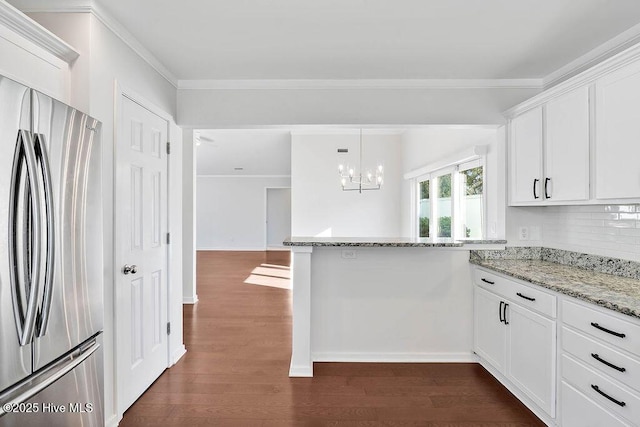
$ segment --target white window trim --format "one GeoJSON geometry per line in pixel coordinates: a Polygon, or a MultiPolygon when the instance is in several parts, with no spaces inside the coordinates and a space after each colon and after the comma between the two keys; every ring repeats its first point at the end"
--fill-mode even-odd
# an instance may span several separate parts
{"type": "Polygon", "coordinates": [[[456,220],[460,214],[459,210],[461,203],[459,199],[461,195],[459,190],[455,190],[460,188],[460,176],[458,172],[483,166],[483,202],[482,239],[487,237],[487,195],[486,146],[477,146],[472,149],[444,161],[425,166],[405,174],[405,179],[410,179],[413,189],[412,193],[414,198],[412,213],[412,232],[414,237],[419,237],[419,214],[420,192],[419,182],[430,180],[430,210],[429,233],[430,238],[437,238],[437,204],[433,195],[433,190],[437,191],[438,177],[447,174],[452,174],[451,219],[452,239],[466,239],[460,224],[456,220]],[[458,161],[452,160],[457,158],[458,161]]]}

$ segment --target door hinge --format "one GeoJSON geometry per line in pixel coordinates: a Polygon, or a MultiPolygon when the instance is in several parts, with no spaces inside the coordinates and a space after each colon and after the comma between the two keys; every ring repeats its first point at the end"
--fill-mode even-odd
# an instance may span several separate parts
{"type": "Polygon", "coordinates": [[[166,236],[166,243],[169,244],[170,244],[170,233],[167,233],[166,236]]]}
{"type": "Polygon", "coordinates": [[[166,145],[166,153],[169,154],[171,153],[170,142],[167,142],[166,145]]]}
{"type": "Polygon", "coordinates": [[[170,322],[167,322],[167,335],[170,335],[171,331],[171,327],[170,322]]]}

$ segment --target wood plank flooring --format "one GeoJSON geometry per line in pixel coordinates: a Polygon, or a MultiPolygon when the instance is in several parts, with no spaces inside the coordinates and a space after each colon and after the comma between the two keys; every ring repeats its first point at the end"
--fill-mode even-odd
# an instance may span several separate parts
{"type": "Polygon", "coordinates": [[[188,352],[175,366],[167,370],[125,414],[120,426],[190,426],[262,426],[445,426],[449,427],[494,426],[545,426],[536,417],[478,364],[391,364],[315,363],[314,378],[288,378],[291,332],[291,291],[281,288],[244,283],[255,268],[264,264],[289,266],[289,252],[200,252],[198,256],[198,295],[200,300],[195,306],[184,306],[184,338],[188,352]]]}

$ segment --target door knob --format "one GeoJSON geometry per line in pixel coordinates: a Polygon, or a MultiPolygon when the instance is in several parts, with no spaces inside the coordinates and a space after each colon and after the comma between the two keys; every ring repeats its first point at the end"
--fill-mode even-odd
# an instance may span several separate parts
{"type": "Polygon", "coordinates": [[[126,264],[123,268],[123,272],[125,275],[132,274],[136,274],[137,272],[137,266],[135,265],[130,265],[126,264]]]}

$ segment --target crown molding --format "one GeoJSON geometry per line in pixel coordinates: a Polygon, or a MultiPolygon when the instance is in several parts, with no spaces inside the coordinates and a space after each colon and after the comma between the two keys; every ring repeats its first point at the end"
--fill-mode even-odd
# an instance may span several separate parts
{"type": "Polygon", "coordinates": [[[13,31],[28,40],[69,64],[79,57],[79,53],[71,46],[17,9],[4,1],[0,1],[0,22],[13,31]]]}
{"type": "Polygon", "coordinates": [[[543,88],[543,79],[537,79],[267,79],[245,79],[241,80],[178,80],[178,90],[318,90],[335,89],[339,90],[348,89],[489,89],[512,88],[539,89],[543,88]]]}
{"type": "Polygon", "coordinates": [[[580,87],[594,83],[598,79],[612,72],[633,62],[640,60],[640,42],[596,64],[574,76],[509,109],[502,113],[508,118],[513,117],[571,91],[580,87]]]}
{"type": "Polygon", "coordinates": [[[90,13],[94,16],[148,64],[159,74],[173,86],[178,88],[178,79],[147,49],[121,24],[107,12],[98,4],[92,0],[77,0],[75,1],[63,1],[57,4],[48,4],[41,6],[32,6],[26,5],[22,10],[23,13],[90,13]]]}
{"type": "Polygon", "coordinates": [[[632,47],[640,42],[640,24],[638,24],[625,31],[565,65],[557,70],[549,74],[543,78],[544,88],[547,89],[556,85],[591,68],[621,52],[632,47]]]}

